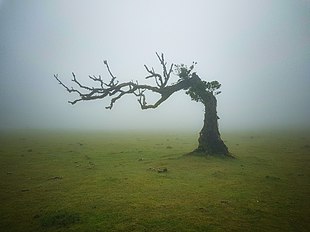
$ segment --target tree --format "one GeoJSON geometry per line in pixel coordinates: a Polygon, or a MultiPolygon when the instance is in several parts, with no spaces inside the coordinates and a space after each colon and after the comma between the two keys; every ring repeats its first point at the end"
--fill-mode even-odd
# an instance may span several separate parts
{"type": "Polygon", "coordinates": [[[112,109],[116,101],[126,95],[132,94],[136,96],[142,110],[156,108],[170,97],[174,93],[181,90],[185,90],[192,100],[202,103],[205,109],[203,129],[200,132],[198,141],[199,143],[198,148],[190,154],[200,154],[220,156],[229,156],[229,152],[227,147],[221,139],[218,127],[217,104],[216,96],[220,93],[219,89],[222,85],[216,81],[208,82],[201,80],[199,76],[193,71],[194,67],[197,63],[195,62],[189,67],[183,64],[179,65],[172,64],[168,66],[163,54],[156,54],[162,68],[162,73],[155,72],[154,68],[150,68],[145,65],[144,66],[148,74],[145,78],[148,79],[153,78],[155,82],[155,86],[140,84],[132,81],[120,83],[111,71],[108,62],[104,60],[104,63],[110,76],[109,82],[105,83],[101,76],[88,76],[98,86],[86,86],[76,79],[76,75],[72,73],[73,77],[72,81],[77,85],[77,88],[70,88],[59,79],[58,75],[54,75],[55,79],[70,93],[76,93],[78,97],[74,100],[68,102],[73,105],[81,101],[110,98],[110,105],[105,109],[112,109]],[[145,92],[152,92],[157,94],[161,97],[153,104],[147,104],[145,92]],[[177,82],[169,85],[168,83],[172,74],[176,74],[178,78],[177,82]]]}

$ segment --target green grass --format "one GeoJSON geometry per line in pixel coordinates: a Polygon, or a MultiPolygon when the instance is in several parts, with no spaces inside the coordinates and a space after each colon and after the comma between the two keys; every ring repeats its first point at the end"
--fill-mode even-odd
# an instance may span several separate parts
{"type": "Polygon", "coordinates": [[[29,133],[3,133],[0,137],[0,231],[87,231],[91,232],[108,231],[279,231],[310,231],[309,217],[310,213],[310,133],[239,133],[223,134],[223,138],[231,151],[237,159],[226,159],[207,157],[183,156],[193,150],[197,144],[195,134],[164,134],[127,133],[37,132],[29,133]],[[160,168],[167,168],[167,172],[157,173],[160,168]]]}

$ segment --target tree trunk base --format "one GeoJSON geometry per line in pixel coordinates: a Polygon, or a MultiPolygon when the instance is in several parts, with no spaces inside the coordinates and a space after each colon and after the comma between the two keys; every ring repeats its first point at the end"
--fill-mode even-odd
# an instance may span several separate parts
{"type": "Polygon", "coordinates": [[[186,153],[185,156],[190,156],[207,157],[212,157],[225,158],[229,158],[234,159],[237,157],[234,157],[231,153],[223,154],[217,153],[219,154],[209,153],[199,150],[198,148],[193,151],[189,153],[186,153]]]}
{"type": "Polygon", "coordinates": [[[195,151],[197,152],[209,154],[215,156],[225,156],[229,154],[228,148],[227,147],[222,140],[218,131],[217,131],[213,134],[205,134],[201,133],[201,135],[199,139],[199,145],[197,149],[195,151]]]}

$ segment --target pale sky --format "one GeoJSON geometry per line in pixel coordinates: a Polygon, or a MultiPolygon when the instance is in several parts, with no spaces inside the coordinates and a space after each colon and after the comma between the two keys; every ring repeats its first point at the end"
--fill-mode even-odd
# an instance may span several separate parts
{"type": "Polygon", "coordinates": [[[73,106],[66,102],[75,98],[62,88],[52,77],[56,74],[71,87],[71,71],[75,72],[82,83],[89,83],[88,75],[102,75],[107,81],[109,77],[102,60],[108,60],[111,68],[120,81],[138,80],[142,83],[153,84],[143,79],[147,75],[143,65],[159,67],[155,52],[164,52],[167,62],[191,64],[193,60],[198,62],[196,69],[197,74],[206,81],[217,80],[222,84],[222,92],[218,97],[218,108],[220,130],[268,128],[310,127],[310,2],[306,0],[225,0],[116,0],[110,1],[82,0],[0,0],[0,129],[17,128],[93,129],[107,130],[120,129],[173,130],[177,129],[197,131],[201,129],[204,109],[202,104],[194,102],[183,92],[178,92],[155,110],[141,110],[135,96],[128,96],[118,102],[112,110],[106,110],[105,106],[110,105],[108,99],[89,102],[82,102],[73,106]]]}

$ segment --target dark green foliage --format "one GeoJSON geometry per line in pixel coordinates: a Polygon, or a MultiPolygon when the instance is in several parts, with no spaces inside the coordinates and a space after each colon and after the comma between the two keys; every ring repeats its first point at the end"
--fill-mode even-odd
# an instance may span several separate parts
{"type": "MultiPolygon", "coordinates": [[[[175,65],[175,73],[180,79],[177,81],[183,81],[197,76],[197,75],[194,71],[192,74],[192,71],[197,63],[196,62],[192,62],[194,63],[189,67],[186,67],[188,66],[183,64],[177,65],[175,65]]],[[[201,96],[200,96],[202,92],[206,91],[206,85],[207,85],[205,81],[201,81],[197,82],[194,82],[192,85],[186,92],[191,98],[193,100],[197,102],[200,101],[202,102],[201,96]]]]}
{"type": "MultiPolygon", "coordinates": [[[[204,101],[203,96],[204,98],[206,92],[212,93],[213,95],[217,95],[221,93],[221,91],[217,91],[221,86],[221,84],[217,81],[206,82],[199,79],[201,81],[194,82],[192,85],[186,92],[191,98],[194,101],[203,103],[204,101]]],[[[179,81],[187,80],[188,79],[197,77],[198,78],[197,74],[194,72],[192,72],[197,62],[193,62],[191,66],[189,67],[183,64],[177,65],[175,65],[175,74],[180,77],[179,81]]]]}
{"type": "Polygon", "coordinates": [[[197,63],[198,62],[193,62],[191,66],[189,67],[186,66],[188,65],[183,64],[178,65],[174,65],[175,69],[174,71],[177,76],[179,76],[180,80],[179,81],[185,80],[191,78],[193,73],[191,73],[197,63]]]}
{"type": "MultiPolygon", "coordinates": [[[[186,95],[187,93],[191,98],[193,100],[197,102],[203,102],[202,96],[203,96],[206,91],[207,86],[207,82],[206,81],[202,81],[198,83],[197,82],[186,91],[186,95]]],[[[192,75],[196,75],[195,73],[192,75]]]]}
{"type": "Polygon", "coordinates": [[[207,82],[206,85],[206,90],[209,92],[213,93],[215,95],[222,93],[219,91],[215,91],[218,90],[221,86],[221,84],[217,81],[210,81],[212,82],[207,82]]]}

